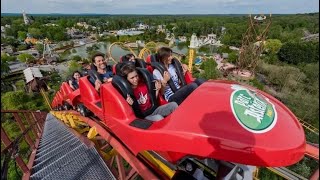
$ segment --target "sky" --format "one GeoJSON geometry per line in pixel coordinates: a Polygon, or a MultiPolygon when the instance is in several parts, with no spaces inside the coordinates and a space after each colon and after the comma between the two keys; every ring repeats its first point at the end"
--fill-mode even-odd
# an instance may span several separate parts
{"type": "Polygon", "coordinates": [[[52,13],[75,14],[87,13],[104,14],[270,14],[289,14],[304,13],[319,12],[319,0],[1,0],[1,13],[22,13],[23,9],[28,14],[48,14],[52,13]]]}

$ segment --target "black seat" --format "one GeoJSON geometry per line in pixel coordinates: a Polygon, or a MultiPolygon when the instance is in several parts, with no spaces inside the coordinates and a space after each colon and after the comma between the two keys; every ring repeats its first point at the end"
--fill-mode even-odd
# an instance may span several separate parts
{"type": "MultiPolygon", "coordinates": [[[[147,68],[146,62],[144,60],[136,58],[135,61],[134,65],[136,66],[134,67],[147,68]]],[[[115,65],[116,73],[114,74],[121,75],[119,74],[121,67],[125,64],[130,63],[134,63],[129,61],[123,61],[125,62],[120,62],[115,65]]]]}
{"type": "MultiPolygon", "coordinates": [[[[181,63],[175,58],[172,61],[172,65],[175,67],[176,71],[177,74],[181,82],[180,86],[182,87],[186,85],[187,85],[186,80],[185,80],[183,72],[181,63]]],[[[164,65],[162,63],[158,62],[151,62],[151,66],[155,69],[157,69],[161,74],[163,77],[164,71],[168,71],[164,65]]],[[[176,85],[175,87],[174,83],[170,77],[170,81],[169,79],[168,83],[173,92],[176,92],[177,90],[176,85]]]]}
{"type": "MultiPolygon", "coordinates": [[[[97,71],[97,69],[95,65],[91,64],[91,68],[88,72],[89,78],[90,83],[94,86],[95,86],[95,82],[97,79],[101,81],[102,83],[103,81],[103,79],[102,79],[97,71]]],[[[108,64],[106,68],[107,70],[108,71],[112,71],[112,67],[109,65],[108,64]]]]}
{"type": "Polygon", "coordinates": [[[140,80],[142,80],[146,83],[148,90],[151,103],[151,107],[144,112],[141,111],[137,100],[134,95],[133,90],[131,86],[128,81],[121,76],[120,75],[116,75],[113,77],[112,84],[120,93],[126,100],[128,93],[133,100],[134,101],[132,107],[135,114],[137,118],[143,118],[149,115],[159,106],[157,101],[156,100],[156,95],[154,90],[155,88],[155,83],[153,82],[153,78],[150,72],[146,69],[137,67],[138,68],[136,68],[140,78],[140,80]]]}

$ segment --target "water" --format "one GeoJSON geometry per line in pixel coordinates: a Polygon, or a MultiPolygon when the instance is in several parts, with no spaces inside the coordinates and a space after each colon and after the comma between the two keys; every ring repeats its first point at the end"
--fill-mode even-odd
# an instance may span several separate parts
{"type": "MultiPolygon", "coordinates": [[[[71,57],[77,55],[81,56],[82,58],[86,58],[91,59],[91,57],[88,57],[88,53],[86,52],[86,48],[89,47],[90,47],[95,44],[97,44],[99,48],[98,51],[103,53],[107,53],[110,43],[108,42],[99,42],[97,43],[90,43],[79,47],[73,48],[77,51],[74,53],[72,53],[68,56],[71,57]]],[[[122,48],[117,45],[114,45],[112,48],[112,56],[117,62],[120,58],[120,57],[126,54],[131,53],[130,51],[122,49],[122,48]]],[[[171,49],[175,52],[182,54],[187,54],[188,52],[188,47],[186,46],[182,48],[177,48],[179,47],[175,46],[171,49]]],[[[133,49],[137,56],[139,53],[137,49],[133,49]]],[[[71,52],[73,51],[72,49],[71,52]]]]}

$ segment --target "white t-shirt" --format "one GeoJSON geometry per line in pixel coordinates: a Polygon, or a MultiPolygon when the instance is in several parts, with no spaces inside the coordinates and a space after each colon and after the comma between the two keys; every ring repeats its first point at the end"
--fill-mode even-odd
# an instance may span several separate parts
{"type": "MultiPolygon", "coordinates": [[[[174,83],[177,89],[179,89],[180,88],[178,75],[177,75],[175,67],[171,64],[170,63],[168,70],[168,71],[170,75],[170,77],[174,83]]],[[[174,93],[168,84],[167,85],[165,88],[164,94],[165,100],[167,100],[168,101],[169,99],[174,93]]],[[[154,79],[159,80],[163,80],[163,77],[160,72],[156,69],[154,69],[153,74],[154,79]]]]}

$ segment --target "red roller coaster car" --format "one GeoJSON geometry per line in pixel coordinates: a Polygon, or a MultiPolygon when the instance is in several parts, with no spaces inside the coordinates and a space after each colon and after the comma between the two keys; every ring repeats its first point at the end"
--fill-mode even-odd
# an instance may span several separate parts
{"type": "MultiPolygon", "coordinates": [[[[92,112],[135,154],[145,150],[151,150],[156,152],[171,163],[177,163],[185,158],[190,156],[202,159],[209,158],[256,166],[286,166],[294,164],[301,160],[304,156],[306,145],[305,133],[297,118],[285,105],[270,95],[252,87],[241,85],[235,82],[216,80],[210,80],[205,82],[192,92],[174,112],[160,121],[154,122],[138,118],[119,90],[114,83],[107,83],[102,85],[99,94],[94,88],[86,76],[79,79],[79,91],[68,92],[73,95],[66,95],[74,107],[81,102],[87,110],[92,112]]],[[[57,108],[62,102],[62,96],[58,91],[52,104],[57,108]]],[[[187,73],[185,78],[188,84],[193,80],[191,74],[187,73]]],[[[114,79],[120,79],[116,75],[114,79]]]]}

